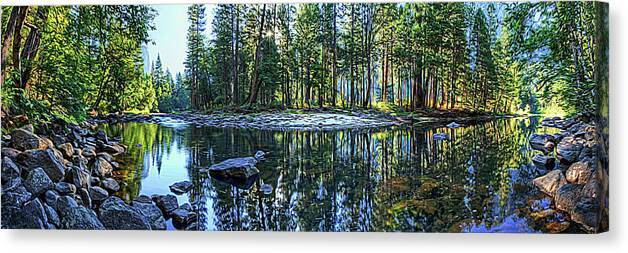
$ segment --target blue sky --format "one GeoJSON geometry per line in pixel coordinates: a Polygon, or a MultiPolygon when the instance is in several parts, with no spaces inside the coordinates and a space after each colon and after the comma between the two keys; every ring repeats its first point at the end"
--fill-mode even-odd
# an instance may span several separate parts
{"type": "MultiPolygon", "coordinates": [[[[147,46],[151,63],[156,60],[159,53],[163,67],[169,69],[173,76],[178,72],[183,73],[186,50],[186,36],[188,24],[187,15],[187,9],[189,5],[177,4],[179,5],[152,5],[157,11],[157,15],[154,21],[156,29],[149,33],[152,42],[147,46]]],[[[213,6],[207,5],[206,12],[207,28],[206,30],[208,37],[211,32],[211,21],[213,18],[213,6]]]]}

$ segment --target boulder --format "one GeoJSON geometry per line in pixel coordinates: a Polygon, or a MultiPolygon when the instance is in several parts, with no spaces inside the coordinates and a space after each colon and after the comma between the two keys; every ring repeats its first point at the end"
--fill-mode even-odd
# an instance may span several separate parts
{"type": "Polygon", "coordinates": [[[104,152],[99,152],[98,154],[97,152],[97,157],[101,158],[110,163],[113,161],[113,156],[111,154],[104,152]]]}
{"type": "Polygon", "coordinates": [[[92,172],[92,174],[103,178],[107,177],[112,175],[113,169],[111,165],[111,164],[104,159],[100,157],[96,158],[91,168],[92,172]]]}
{"type": "Polygon", "coordinates": [[[76,186],[73,184],[65,182],[60,182],[55,185],[55,189],[59,194],[63,195],[67,195],[76,193],[76,186]]]}
{"type": "Polygon", "coordinates": [[[62,144],[57,147],[61,152],[65,158],[70,159],[71,159],[74,154],[74,149],[71,143],[66,143],[62,144]]]}
{"type": "Polygon", "coordinates": [[[108,198],[109,196],[108,192],[102,188],[95,186],[89,188],[89,194],[91,199],[98,202],[102,201],[108,198]]]}
{"type": "Polygon", "coordinates": [[[559,188],[567,183],[561,171],[559,170],[553,170],[545,175],[534,179],[533,184],[543,192],[548,195],[552,197],[556,194],[556,192],[559,188]]]}
{"type": "Polygon", "coordinates": [[[4,148],[4,146],[1,150],[2,155],[3,157],[7,157],[14,161],[16,160],[18,156],[18,155],[22,152],[18,150],[13,148],[4,148]]]}
{"type": "Polygon", "coordinates": [[[91,180],[90,181],[91,176],[90,176],[89,172],[78,167],[74,166],[75,167],[71,167],[68,171],[68,175],[66,181],[70,182],[76,186],[78,188],[84,188],[90,186],[91,180]]]}
{"type": "Polygon", "coordinates": [[[177,208],[171,213],[172,221],[173,226],[178,229],[182,229],[186,228],[189,223],[190,215],[191,212],[185,209],[181,208],[177,208]]]}
{"type": "Polygon", "coordinates": [[[135,208],[125,203],[119,198],[115,196],[111,196],[102,203],[99,208],[99,217],[105,227],[106,228],[112,230],[150,230],[151,227],[147,217],[145,216],[135,208]]]}
{"type": "Polygon", "coordinates": [[[171,212],[178,208],[178,202],[177,198],[173,195],[169,194],[167,195],[154,195],[153,194],[152,199],[155,203],[161,210],[164,215],[164,216],[168,217],[171,212]]]}
{"type": "Polygon", "coordinates": [[[601,214],[601,210],[599,202],[594,199],[590,198],[582,198],[573,208],[570,213],[571,220],[581,225],[587,232],[594,233],[599,229],[600,224],[602,215],[601,214]]]}
{"type": "Polygon", "coordinates": [[[545,146],[547,142],[552,142],[550,141],[554,140],[553,136],[546,134],[532,134],[529,139],[529,144],[532,149],[541,151],[546,154],[549,152],[545,146]]]}
{"type": "MultiPolygon", "coordinates": [[[[546,169],[553,169],[555,165],[555,158],[553,157],[543,155],[539,154],[536,154],[532,159],[532,161],[535,166],[539,168],[546,169]]],[[[547,142],[550,143],[552,142],[547,142]]]]}
{"type": "Polygon", "coordinates": [[[81,188],[79,189],[78,190],[78,196],[80,196],[80,200],[82,201],[82,205],[88,208],[92,208],[92,200],[90,196],[90,194],[87,188],[81,188]]]}
{"type": "Polygon", "coordinates": [[[64,229],[79,230],[103,230],[106,228],[99,219],[94,211],[83,206],[77,206],[74,206],[62,209],[63,211],[58,212],[61,218],[60,223],[60,228],[64,229]]]}
{"type": "Polygon", "coordinates": [[[149,196],[143,195],[141,195],[137,197],[132,201],[143,203],[153,203],[153,201],[149,196]]]}
{"type": "Polygon", "coordinates": [[[587,182],[594,172],[590,165],[590,161],[582,161],[571,164],[570,166],[565,173],[567,181],[574,184],[584,184],[587,182]]]}
{"type": "Polygon", "coordinates": [[[21,173],[21,169],[14,163],[12,159],[6,156],[2,159],[1,174],[2,182],[4,183],[14,178],[16,178],[20,177],[21,173]]]}
{"type": "Polygon", "coordinates": [[[556,192],[555,200],[556,208],[561,211],[569,213],[574,209],[576,205],[580,200],[583,186],[581,185],[569,184],[565,184],[559,188],[556,192]]]}
{"type": "Polygon", "coordinates": [[[54,184],[52,180],[48,176],[42,168],[36,168],[31,170],[24,182],[25,188],[34,195],[38,196],[46,192],[46,191],[54,188],[54,184]]]}
{"type": "Polygon", "coordinates": [[[70,196],[61,196],[57,198],[56,204],[55,209],[60,215],[68,211],[68,209],[76,207],[80,207],[79,206],[75,199],[70,196]]]}
{"type": "Polygon", "coordinates": [[[227,182],[241,188],[249,188],[252,184],[253,179],[258,176],[259,172],[255,165],[264,158],[264,152],[258,151],[254,157],[232,158],[211,166],[207,169],[212,177],[216,178],[219,180],[227,182]]]}
{"type": "Polygon", "coordinates": [[[109,142],[108,138],[106,134],[103,130],[99,130],[96,134],[97,141],[98,140],[99,140],[105,143],[108,143],[109,142]]]}
{"type": "Polygon", "coordinates": [[[41,138],[32,132],[27,130],[23,128],[12,130],[11,134],[12,144],[13,148],[24,151],[27,150],[33,150],[31,149],[42,150],[48,148],[48,144],[41,138]]]}
{"type": "Polygon", "coordinates": [[[57,201],[60,196],[55,190],[49,190],[45,192],[44,196],[44,200],[47,205],[53,207],[56,211],[57,205],[57,201]]]}
{"type": "Polygon", "coordinates": [[[55,212],[54,208],[46,204],[43,205],[45,211],[48,222],[58,228],[61,226],[60,218],[56,211],[55,212]]]}
{"type": "Polygon", "coordinates": [[[81,152],[84,157],[94,157],[96,155],[96,151],[94,146],[88,145],[84,147],[81,152]]]}
{"type": "Polygon", "coordinates": [[[557,158],[563,163],[571,164],[577,160],[583,148],[583,141],[585,140],[579,139],[575,139],[570,136],[564,138],[558,143],[557,148],[557,158]]]}
{"type": "Polygon", "coordinates": [[[192,189],[193,185],[190,181],[180,181],[182,182],[177,182],[169,186],[170,190],[174,193],[178,195],[180,195],[188,192],[192,189]]]}
{"type": "Polygon", "coordinates": [[[118,155],[125,152],[125,149],[121,146],[119,144],[115,144],[111,145],[105,144],[106,145],[102,145],[102,150],[105,152],[110,153],[114,155],[118,155]]]}
{"type": "Polygon", "coordinates": [[[106,178],[101,181],[100,185],[102,188],[111,192],[116,192],[120,190],[120,187],[116,180],[115,180],[111,178],[106,178]]]}
{"type": "Polygon", "coordinates": [[[19,163],[25,166],[25,170],[28,172],[33,169],[41,167],[45,171],[49,178],[55,182],[59,182],[60,180],[64,178],[65,172],[65,166],[57,157],[52,149],[47,149],[45,150],[28,150],[22,153],[18,157],[18,163],[19,163]]]}
{"type": "MultiPolygon", "coordinates": [[[[150,226],[152,230],[165,230],[166,228],[165,219],[160,209],[149,199],[148,199],[148,203],[135,200],[132,202],[132,206],[136,208],[140,213],[148,219],[150,226]]],[[[144,197],[149,198],[147,196],[144,197]]]]}
{"type": "Polygon", "coordinates": [[[11,189],[3,189],[1,196],[1,200],[2,206],[14,206],[20,209],[25,203],[33,198],[33,196],[22,184],[11,189]]]}
{"type": "Polygon", "coordinates": [[[10,207],[2,207],[2,227],[6,228],[15,229],[45,229],[50,227],[47,221],[47,217],[44,208],[39,199],[36,198],[26,203],[22,208],[10,207]]]}

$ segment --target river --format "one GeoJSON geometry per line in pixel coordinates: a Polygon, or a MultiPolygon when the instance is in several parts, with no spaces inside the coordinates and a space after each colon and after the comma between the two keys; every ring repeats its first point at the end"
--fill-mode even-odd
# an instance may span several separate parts
{"type": "Polygon", "coordinates": [[[161,123],[127,123],[102,126],[110,136],[120,136],[129,149],[121,163],[123,169],[115,172],[116,178],[122,182],[122,190],[117,194],[128,202],[139,195],[168,194],[170,184],[188,179],[195,185],[191,192],[177,196],[179,204],[190,203],[198,214],[199,229],[206,230],[322,231],[524,232],[545,232],[545,224],[534,220],[530,214],[536,206],[549,205],[531,184],[531,180],[541,173],[530,163],[534,152],[530,149],[527,139],[533,133],[551,133],[556,130],[541,127],[536,117],[503,119],[476,123],[453,129],[431,124],[361,130],[315,131],[276,131],[236,129],[199,126],[174,120],[166,120],[161,123]],[[211,177],[198,170],[229,158],[251,156],[258,150],[266,152],[266,159],[257,165],[260,175],[250,188],[234,186],[211,177]],[[434,133],[448,133],[451,140],[434,140],[434,133]]]}

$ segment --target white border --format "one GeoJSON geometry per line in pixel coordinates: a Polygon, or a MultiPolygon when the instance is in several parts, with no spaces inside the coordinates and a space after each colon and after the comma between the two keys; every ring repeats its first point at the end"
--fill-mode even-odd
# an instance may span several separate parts
{"type": "MultiPolygon", "coordinates": [[[[627,215],[626,203],[628,199],[626,192],[626,177],[628,168],[628,127],[627,121],[628,99],[627,87],[628,83],[628,40],[627,31],[628,1],[610,0],[610,88],[610,196],[610,232],[598,235],[541,235],[519,234],[436,234],[414,233],[300,233],[274,232],[205,232],[95,231],[36,231],[0,230],[0,251],[21,253],[38,251],[47,253],[58,252],[79,252],[83,253],[102,252],[112,253],[131,251],[144,253],[165,252],[185,253],[190,252],[287,252],[299,253],[306,252],[380,252],[390,253],[421,252],[524,252],[528,253],[555,252],[628,252],[627,215]]],[[[257,3],[269,1],[241,1],[157,0],[144,0],[140,1],[120,0],[1,0],[0,5],[20,5],[99,4],[164,4],[183,3],[257,3]]],[[[306,1],[281,1],[273,0],[273,2],[308,2],[306,1]]],[[[400,2],[398,1],[366,1],[371,2],[400,2]]]]}

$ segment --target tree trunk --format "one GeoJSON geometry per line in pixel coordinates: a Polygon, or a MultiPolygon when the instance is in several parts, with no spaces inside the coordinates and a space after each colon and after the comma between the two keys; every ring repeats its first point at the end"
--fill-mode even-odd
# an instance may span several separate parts
{"type": "Polygon", "coordinates": [[[262,11],[262,16],[260,26],[257,37],[257,44],[255,52],[254,64],[253,75],[251,79],[251,87],[249,99],[249,104],[251,105],[256,103],[258,92],[258,74],[259,76],[258,70],[261,57],[261,53],[262,37],[264,28],[266,9],[266,4],[263,4],[262,11]]]}

